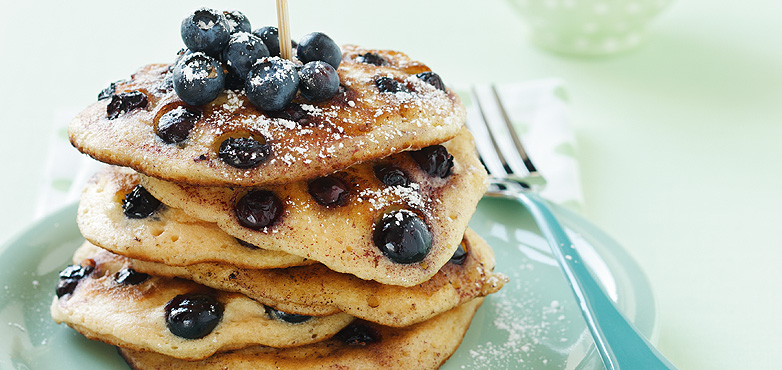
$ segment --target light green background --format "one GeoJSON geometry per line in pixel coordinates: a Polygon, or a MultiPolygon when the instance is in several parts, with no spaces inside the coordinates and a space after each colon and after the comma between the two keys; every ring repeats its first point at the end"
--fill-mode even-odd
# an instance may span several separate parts
{"type": "MultiPolygon", "coordinates": [[[[324,30],[340,43],[400,49],[432,66],[449,83],[517,81],[546,77],[562,77],[568,84],[586,201],[586,217],[621,242],[636,259],[650,279],[658,301],[660,320],[659,348],[681,369],[778,369],[782,363],[782,318],[780,307],[782,245],[778,226],[782,218],[782,163],[782,2],[775,0],[678,0],[659,17],[642,49],[609,59],[578,59],[557,57],[530,46],[524,25],[505,1],[312,1],[290,0],[294,39],[314,30],[324,30]]],[[[125,77],[144,63],[170,61],[181,46],[177,31],[180,20],[190,10],[204,3],[142,2],[3,2],[4,21],[0,23],[0,117],[3,182],[1,190],[0,239],[6,240],[30,222],[52,118],[57,109],[87,106],[110,81],[125,77]]],[[[275,23],[274,1],[206,2],[211,6],[240,8],[258,25],[275,23]]]]}

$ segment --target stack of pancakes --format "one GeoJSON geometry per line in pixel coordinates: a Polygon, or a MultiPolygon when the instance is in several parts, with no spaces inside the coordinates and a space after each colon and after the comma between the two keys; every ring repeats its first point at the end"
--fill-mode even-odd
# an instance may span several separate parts
{"type": "Polygon", "coordinates": [[[506,279],[495,272],[493,250],[466,226],[486,186],[486,173],[475,153],[471,134],[464,127],[464,109],[455,94],[430,78],[429,68],[401,53],[345,46],[339,68],[340,92],[329,100],[313,104],[298,98],[282,112],[266,112],[256,109],[239,90],[227,90],[209,104],[190,108],[172,91],[169,65],[150,65],[101,94],[103,98],[82,112],[70,125],[70,141],[81,151],[109,165],[86,186],[79,205],[78,224],[87,242],[75,253],[72,264],[62,273],[51,311],[55,321],[65,323],[90,338],[116,345],[127,362],[136,369],[189,368],[194,369],[437,368],[455,351],[484,295],[498,291],[506,279]],[[266,146],[267,159],[254,166],[239,168],[225,162],[219,153],[223,140],[249,136],[266,146]],[[186,108],[197,113],[182,142],[168,144],[158,136],[159,119],[170,111],[186,108]],[[143,94],[142,103],[123,105],[122,96],[143,94]]]}

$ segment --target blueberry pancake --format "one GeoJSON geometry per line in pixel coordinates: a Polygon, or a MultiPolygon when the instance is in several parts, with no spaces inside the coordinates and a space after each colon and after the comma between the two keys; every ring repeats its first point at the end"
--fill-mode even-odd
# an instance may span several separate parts
{"type": "Polygon", "coordinates": [[[262,249],[237,239],[219,229],[216,224],[202,221],[189,216],[179,209],[168,207],[160,203],[139,186],[138,174],[129,168],[108,166],[94,176],[85,188],[80,199],[77,220],[82,235],[92,243],[115,253],[132,258],[179,266],[214,261],[231,263],[235,266],[252,269],[288,267],[315,263],[302,257],[278,251],[262,249]]]}
{"type": "Polygon", "coordinates": [[[73,257],[75,263],[61,272],[55,297],[51,307],[51,314],[55,321],[67,324],[89,338],[120,346],[143,351],[152,351],[187,360],[203,359],[215,353],[258,345],[277,347],[292,347],[325,340],[350,323],[354,318],[342,313],[323,317],[308,317],[293,315],[267,307],[241,294],[217,291],[185,280],[156,277],[138,272],[129,267],[127,258],[116,255],[85,242],[73,257]]]}
{"type": "Polygon", "coordinates": [[[317,370],[337,369],[344,370],[367,369],[379,370],[384,369],[393,370],[404,369],[431,370],[439,368],[456,350],[469,326],[475,312],[482,302],[480,297],[422,323],[403,328],[386,327],[357,320],[329,340],[309,345],[293,348],[277,349],[265,347],[253,347],[231,352],[221,353],[201,361],[189,362],[154,353],[120,349],[120,353],[133,370],[161,370],[165,369],[180,370],[296,370],[300,369],[317,370]]]}
{"type": "Polygon", "coordinates": [[[379,160],[362,163],[328,176],[311,180],[274,186],[246,188],[205,187],[174,183],[141,175],[141,183],[150,193],[167,205],[181,209],[195,218],[215,223],[228,234],[265,249],[282,251],[320,262],[333,270],[390,285],[413,286],[429,279],[450,259],[460,242],[478,202],[485,190],[487,174],[476,156],[471,134],[464,127],[458,136],[448,142],[416,151],[399,153],[379,160]]]}
{"type": "Polygon", "coordinates": [[[341,312],[386,326],[406,326],[423,321],[472,299],[498,291],[506,281],[506,277],[492,272],[495,265],[493,251],[477,234],[468,229],[453,258],[430,279],[416,286],[408,287],[381,284],[373,281],[363,280],[352,275],[334,272],[320,264],[282,269],[243,269],[235,267],[228,263],[208,263],[179,267],[143,261],[130,261],[129,265],[135,270],[159,276],[186,278],[215,289],[241,293],[262,303],[290,313],[306,315],[327,315],[341,312]]]}
{"type": "MultiPolygon", "coordinates": [[[[337,70],[335,94],[324,101],[307,96],[305,83],[301,83],[302,94],[294,95],[292,103],[284,106],[268,107],[253,100],[255,92],[252,83],[217,91],[214,99],[207,100],[178,85],[178,76],[199,77],[187,66],[219,63],[200,52],[185,52],[174,66],[160,64],[143,67],[127,80],[114,83],[98,101],[79,114],[69,125],[70,142],[81,151],[103,162],[131,167],[142,173],[171,181],[214,186],[250,186],[279,184],[321,177],[355,164],[384,157],[402,151],[419,149],[451,139],[464,123],[465,111],[456,94],[445,88],[426,66],[394,51],[372,51],[383,63],[375,64],[356,57],[371,51],[346,46],[337,70]]],[[[297,82],[296,67],[292,62],[272,58],[263,60],[283,71],[290,70],[297,82]]],[[[211,72],[222,76],[223,69],[215,65],[211,72]]],[[[264,76],[256,76],[247,81],[258,81],[264,76]]]]}

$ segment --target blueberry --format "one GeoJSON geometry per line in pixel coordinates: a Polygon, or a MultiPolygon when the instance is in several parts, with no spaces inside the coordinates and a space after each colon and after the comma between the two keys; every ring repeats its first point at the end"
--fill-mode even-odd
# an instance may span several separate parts
{"type": "Polygon", "coordinates": [[[193,51],[187,48],[182,48],[184,49],[181,49],[177,52],[175,61],[173,65],[169,66],[169,72],[173,70],[174,66],[182,59],[187,56],[194,53],[193,51]]]}
{"type": "Polygon", "coordinates": [[[273,26],[264,26],[252,32],[252,33],[260,38],[264,43],[266,45],[271,56],[280,56],[278,29],[273,26]]]}
{"type": "Polygon", "coordinates": [[[241,77],[235,72],[227,68],[225,76],[225,84],[224,88],[228,90],[232,90],[238,92],[243,91],[245,83],[246,76],[241,77]]]}
{"type": "Polygon", "coordinates": [[[401,92],[408,92],[410,91],[407,86],[390,77],[384,76],[376,79],[375,84],[379,91],[382,92],[394,93],[401,92]]]}
{"type": "Polygon", "coordinates": [[[192,51],[201,51],[212,56],[217,57],[228,42],[230,37],[230,27],[224,15],[212,9],[206,8],[202,8],[197,10],[182,21],[180,30],[182,39],[185,45],[192,51]]]}
{"type": "Polygon", "coordinates": [[[186,140],[196,121],[200,116],[200,112],[196,111],[192,109],[180,106],[163,114],[158,120],[156,127],[156,134],[165,142],[171,144],[176,143],[180,143],[186,140]]]}
{"type": "Polygon", "coordinates": [[[228,138],[221,143],[218,152],[218,156],[228,165],[238,168],[250,168],[254,167],[268,159],[271,152],[271,146],[266,143],[262,143],[252,138],[247,138],[242,137],[238,138],[228,138]]]}
{"type": "Polygon", "coordinates": [[[328,36],[319,32],[314,32],[304,36],[299,43],[297,49],[297,58],[305,64],[309,62],[318,60],[326,62],[336,69],[340,64],[342,57],[342,52],[338,45],[328,36]]]}
{"type": "Polygon", "coordinates": [[[281,201],[272,192],[263,190],[253,190],[241,197],[237,202],[234,208],[234,211],[238,221],[241,225],[254,230],[260,230],[275,223],[282,214],[283,206],[281,201]]]}
{"type": "Polygon", "coordinates": [[[295,66],[293,62],[277,57],[271,57],[262,59],[252,67],[245,83],[245,89],[248,100],[258,108],[267,111],[276,111],[285,108],[293,99],[298,91],[299,81],[299,77],[295,66]]]}
{"type": "Polygon", "coordinates": [[[406,173],[402,170],[400,168],[388,165],[378,165],[373,168],[375,174],[378,179],[384,184],[388,186],[409,186],[410,181],[406,173]]]}
{"type": "Polygon", "coordinates": [[[364,346],[381,341],[381,335],[375,328],[364,323],[360,323],[352,323],[343,329],[335,335],[335,338],[348,345],[355,346],[364,346]]]}
{"type": "Polygon", "coordinates": [[[331,65],[321,61],[313,61],[305,64],[298,72],[300,80],[299,88],[303,97],[312,102],[320,102],[331,98],[338,92],[340,80],[336,70],[331,65]]]}
{"type": "Polygon", "coordinates": [[[449,261],[451,263],[458,265],[462,265],[466,259],[467,253],[463,245],[463,244],[460,243],[456,250],[449,261]]]}
{"type": "Polygon", "coordinates": [[[251,32],[251,25],[249,19],[241,12],[237,10],[232,10],[230,11],[222,11],[223,15],[225,18],[229,28],[229,32],[232,34],[238,32],[251,32]]]}
{"type": "Polygon", "coordinates": [[[81,265],[69,265],[63,270],[59,273],[59,279],[75,279],[79,280],[82,279],[88,275],[94,270],[94,266],[88,264],[83,266],[81,265]]]}
{"type": "Polygon", "coordinates": [[[115,282],[122,285],[137,285],[142,283],[147,280],[150,276],[147,274],[138,272],[131,268],[125,268],[115,273],[114,278],[115,282]]]}
{"type": "Polygon", "coordinates": [[[441,145],[433,145],[410,153],[421,169],[429,175],[437,177],[444,178],[451,174],[453,165],[453,156],[449,154],[446,148],[441,145]]]}
{"type": "Polygon", "coordinates": [[[145,218],[151,215],[161,206],[161,202],[155,198],[141,185],[136,185],[133,190],[126,195],[122,203],[123,212],[127,218],[138,219],[145,218]]]}
{"type": "Polygon", "coordinates": [[[198,339],[210,334],[219,323],[221,321],[224,309],[223,305],[213,296],[204,294],[191,294],[179,295],[170,300],[165,307],[165,319],[167,328],[175,335],[188,339],[198,339]]]}
{"type": "Polygon", "coordinates": [[[115,92],[115,83],[112,82],[109,86],[100,91],[98,95],[98,101],[110,98],[115,92]]]}
{"type": "Polygon", "coordinates": [[[111,120],[117,118],[120,114],[125,113],[138,108],[142,108],[148,106],[148,100],[145,94],[139,91],[135,90],[133,91],[112,95],[110,101],[107,106],[107,118],[111,120]]]}
{"type": "Polygon", "coordinates": [[[246,79],[249,72],[254,63],[260,59],[269,56],[269,52],[266,46],[260,38],[248,32],[238,32],[231,35],[229,42],[223,51],[222,56],[228,67],[234,73],[242,80],[246,79]]]}
{"type": "Polygon", "coordinates": [[[83,266],[77,265],[69,265],[64,270],[59,273],[59,279],[55,290],[57,297],[62,297],[63,295],[72,293],[80,281],[94,270],[94,266],[88,265],[83,266]]]}
{"type": "Polygon", "coordinates": [[[381,56],[379,54],[366,52],[368,53],[358,55],[355,59],[356,62],[376,65],[379,66],[383,66],[388,65],[388,62],[381,56]]]}
{"type": "Polygon", "coordinates": [[[268,315],[275,319],[294,324],[305,322],[311,319],[313,317],[305,315],[294,314],[283,312],[268,306],[265,307],[265,308],[268,315]]]}
{"type": "Polygon", "coordinates": [[[173,74],[174,89],[179,97],[181,99],[188,104],[197,106],[208,103],[215,99],[222,91],[225,85],[225,76],[221,64],[214,58],[200,52],[196,52],[191,54],[183,56],[174,67],[173,74]]]}
{"type": "Polygon", "coordinates": [[[115,82],[110,83],[110,85],[102,90],[99,94],[98,96],[98,100],[102,100],[110,98],[111,96],[115,94],[116,86],[119,82],[124,82],[124,80],[120,80],[115,82]]]}
{"type": "Polygon", "coordinates": [[[309,125],[312,121],[312,116],[305,110],[304,110],[300,104],[293,103],[288,105],[284,108],[282,110],[270,112],[268,113],[271,117],[283,119],[295,122],[301,125],[309,125]]]}
{"type": "Polygon", "coordinates": [[[324,206],[340,206],[346,203],[350,193],[348,186],[344,181],[334,176],[327,176],[311,181],[308,185],[308,190],[310,194],[316,202],[324,206]]]}
{"type": "Polygon", "coordinates": [[[439,75],[433,72],[429,71],[430,72],[423,72],[416,74],[416,78],[417,77],[428,83],[438,89],[444,91],[446,90],[445,85],[439,75]]]}
{"type": "Polygon", "coordinates": [[[57,297],[61,297],[64,295],[69,294],[73,292],[77,286],[80,280],[72,279],[60,279],[57,283],[55,291],[57,297]]]}
{"type": "MultiPolygon", "coordinates": [[[[161,79],[155,88],[158,92],[165,94],[166,94],[172,91],[173,89],[173,75],[170,73],[166,73],[162,80],[161,79]]],[[[173,65],[169,67],[173,70],[173,65]]]]}
{"type": "Polygon", "coordinates": [[[427,225],[413,212],[406,210],[398,210],[385,214],[376,226],[373,235],[375,245],[382,251],[385,256],[395,263],[404,264],[419,262],[424,259],[431,249],[433,237],[427,225]]]}

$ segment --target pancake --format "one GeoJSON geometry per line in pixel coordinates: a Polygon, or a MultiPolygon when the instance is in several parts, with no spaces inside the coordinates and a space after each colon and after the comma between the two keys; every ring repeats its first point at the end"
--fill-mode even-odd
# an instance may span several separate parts
{"type": "Polygon", "coordinates": [[[426,173],[410,153],[401,153],[375,161],[362,163],[332,175],[346,184],[347,194],[343,203],[336,206],[323,206],[316,201],[309,191],[306,181],[275,186],[248,188],[204,187],[175,183],[141,175],[141,183],[150,193],[165,204],[181,209],[195,218],[215,223],[228,234],[265,249],[282,251],[320,262],[335,271],[356,275],[360,278],[393,285],[410,286],[419,284],[430,278],[450,259],[460,242],[478,202],[485,191],[487,175],[475,152],[472,135],[463,127],[458,136],[442,145],[453,157],[453,166],[448,175],[443,178],[426,173]],[[405,263],[394,262],[379,249],[374,238],[374,232],[381,219],[402,210],[408,211],[424,223],[432,235],[431,250],[417,262],[405,263]],[[245,226],[237,215],[236,206],[249,194],[262,193],[272,193],[279,201],[282,209],[278,219],[268,226],[256,229],[245,226]],[[374,171],[377,166],[391,166],[400,169],[409,179],[409,184],[389,186],[381,182],[374,171]]]}
{"type": "Polygon", "coordinates": [[[133,168],[145,174],[171,181],[202,185],[221,186],[235,185],[246,186],[281,184],[324,176],[358,163],[384,157],[401,151],[418,149],[448,140],[455,136],[464,122],[465,111],[456,94],[449,90],[441,90],[413,74],[429,70],[424,64],[414,61],[402,53],[391,51],[376,51],[389,61],[383,66],[357,62],[353,56],[365,50],[348,46],[338,69],[342,91],[324,102],[308,103],[298,96],[286,111],[262,112],[252,105],[242,91],[226,90],[210,103],[197,107],[188,107],[200,115],[183,143],[169,145],[156,135],[156,123],[165,113],[186,105],[172,89],[170,65],[156,64],[143,67],[128,80],[114,83],[113,90],[114,95],[136,91],[140,91],[147,102],[139,108],[107,114],[109,99],[99,100],[78,115],[69,126],[70,141],[76,148],[102,162],[133,168]],[[252,137],[272,147],[268,159],[252,168],[236,168],[225,163],[217,156],[221,142],[230,137],[252,137]],[[380,92],[375,80],[382,77],[389,77],[404,85],[410,91],[380,92]]]}
{"type": "Polygon", "coordinates": [[[315,370],[338,369],[343,370],[366,369],[387,369],[391,370],[404,369],[431,370],[439,368],[455,351],[461,342],[475,312],[483,299],[475,299],[427,321],[416,325],[404,328],[391,328],[357,321],[347,328],[370,328],[363,331],[372,334],[357,340],[351,340],[361,335],[352,335],[346,330],[329,340],[314,344],[295,348],[275,349],[264,347],[254,347],[232,352],[221,353],[201,361],[193,362],[178,360],[159,354],[120,349],[120,353],[133,370],[143,370],[183,369],[192,370],[295,370],[302,369],[315,370]],[[370,338],[377,339],[374,343],[370,338]]]}
{"type": "Polygon", "coordinates": [[[162,206],[148,217],[138,218],[130,218],[123,213],[122,200],[139,184],[138,173],[128,168],[107,166],[92,178],[83,191],[79,204],[77,220],[82,235],[92,243],[115,253],[132,258],[179,266],[212,261],[230,263],[238,267],[254,269],[265,268],[278,268],[311,264],[315,262],[301,257],[282,252],[263,249],[242,242],[220,230],[215,224],[198,220],[175,208],[162,206]]]}
{"type": "Polygon", "coordinates": [[[131,261],[130,265],[136,270],[156,275],[185,278],[219,290],[238,292],[282,311],[305,315],[327,315],[342,311],[352,316],[387,326],[406,326],[421,322],[473,299],[498,291],[506,281],[506,276],[492,272],[495,265],[493,251],[476,233],[468,229],[462,243],[465,253],[461,259],[457,258],[448,263],[428,281],[412,287],[385,285],[372,281],[363,280],[351,275],[334,272],[322,265],[316,265],[278,269],[251,270],[237,268],[229,264],[206,263],[183,267],[176,267],[141,261],[131,261]]]}
{"type": "MultiPolygon", "coordinates": [[[[187,360],[203,359],[217,352],[259,345],[278,347],[292,347],[325,340],[353,321],[352,317],[341,313],[324,317],[314,317],[301,323],[293,324],[273,317],[262,304],[241,294],[217,291],[185,280],[164,278],[152,276],[139,278],[138,273],[132,274],[124,280],[120,277],[128,273],[128,259],[86,243],[74,255],[74,262],[83,266],[93,266],[71,289],[58,292],[59,298],[55,297],[51,307],[51,315],[57,323],[65,323],[89,338],[124,347],[145,351],[152,351],[187,360]],[[206,296],[218,302],[222,307],[221,314],[217,314],[217,325],[199,338],[176,336],[166,323],[167,305],[180,295],[184,295],[195,300],[194,295],[206,296]]],[[[67,281],[61,274],[60,286],[67,281]]]]}

